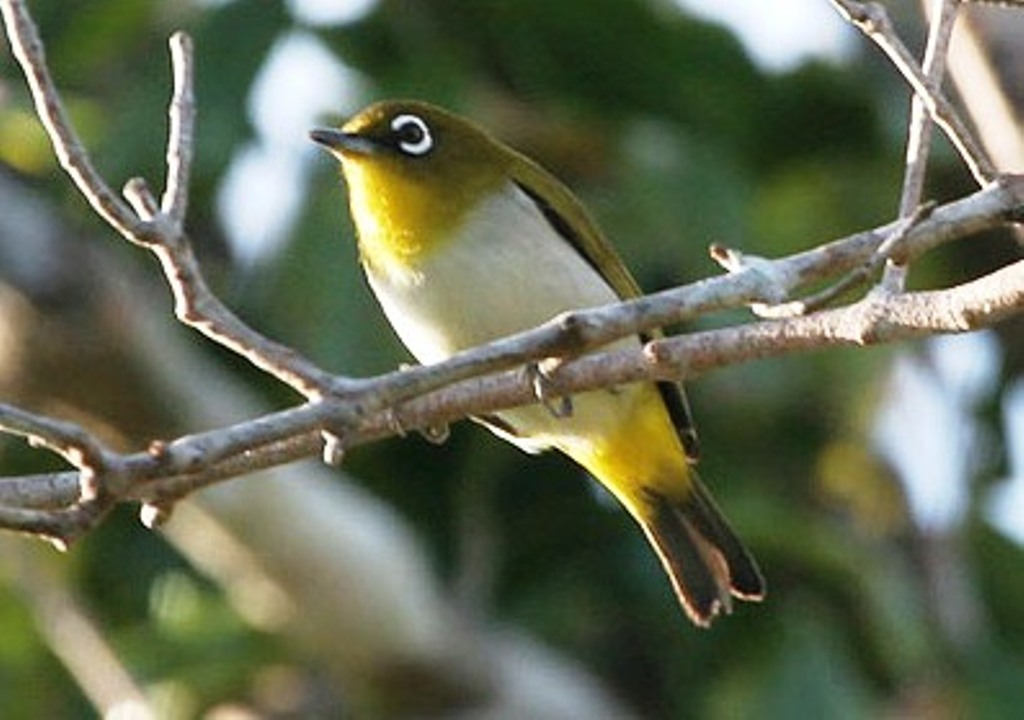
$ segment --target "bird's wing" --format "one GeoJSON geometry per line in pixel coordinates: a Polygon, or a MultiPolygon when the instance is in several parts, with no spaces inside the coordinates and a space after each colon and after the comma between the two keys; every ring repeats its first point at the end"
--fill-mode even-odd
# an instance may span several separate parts
{"type": "MultiPolygon", "coordinates": [[[[642,296],[642,291],[614,248],[605,238],[596,224],[584,207],[560,181],[530,159],[520,155],[522,162],[514,163],[511,170],[515,184],[534,202],[538,209],[560,236],[572,245],[623,300],[642,296]]],[[[680,383],[661,381],[656,383],[689,460],[695,463],[699,456],[698,436],[686,396],[680,383]]],[[[641,333],[640,337],[643,342],[663,336],[659,328],[641,333]]]]}

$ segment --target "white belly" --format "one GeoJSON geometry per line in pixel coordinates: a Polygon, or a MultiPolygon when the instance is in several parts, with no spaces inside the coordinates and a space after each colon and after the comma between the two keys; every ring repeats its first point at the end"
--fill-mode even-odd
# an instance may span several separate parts
{"type": "MultiPolygon", "coordinates": [[[[468,216],[458,239],[440,250],[444,262],[429,257],[414,270],[389,274],[368,272],[369,282],[394,329],[413,355],[424,364],[438,362],[461,350],[539,325],[563,311],[612,303],[619,299],[611,288],[566,239],[557,234],[531,200],[514,186],[468,216]]],[[[612,426],[632,399],[633,392],[598,391],[574,397],[574,413],[570,419],[557,419],[544,408],[535,407],[503,412],[499,417],[531,437],[530,441],[513,440],[529,450],[552,445],[568,451],[573,443],[612,426]]],[[[615,345],[637,344],[637,340],[626,338],[615,345]]]]}

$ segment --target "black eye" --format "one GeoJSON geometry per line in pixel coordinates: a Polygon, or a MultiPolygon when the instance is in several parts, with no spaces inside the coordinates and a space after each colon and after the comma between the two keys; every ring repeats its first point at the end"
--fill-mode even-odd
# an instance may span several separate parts
{"type": "Polygon", "coordinates": [[[391,122],[391,129],[400,149],[407,154],[417,156],[422,156],[431,150],[433,146],[433,140],[428,127],[424,120],[416,115],[408,114],[403,114],[395,117],[391,122]]]}

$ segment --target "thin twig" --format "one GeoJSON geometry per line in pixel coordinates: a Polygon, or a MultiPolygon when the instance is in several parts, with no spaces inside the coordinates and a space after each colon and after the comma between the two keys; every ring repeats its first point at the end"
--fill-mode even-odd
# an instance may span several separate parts
{"type": "MultiPolygon", "coordinates": [[[[920,95],[915,92],[912,97],[906,154],[906,169],[900,202],[899,217],[909,217],[920,204],[923,192],[933,126],[933,122],[920,95]]],[[[922,70],[933,93],[940,92],[945,71],[945,62],[952,33],[957,18],[960,0],[921,0],[932,3],[933,7],[928,39],[922,64],[922,70]]]]}
{"type": "Polygon", "coordinates": [[[128,207],[106,183],[95,169],[69,119],[46,64],[44,48],[35,25],[21,0],[0,0],[0,8],[13,54],[20,65],[28,83],[37,113],[51,140],[56,157],[76,186],[98,215],[125,237],[134,242],[144,242],[150,235],[150,229],[135,216],[128,207]]]}
{"type": "Polygon", "coordinates": [[[79,502],[69,507],[50,510],[42,510],[0,506],[0,527],[12,531],[36,536],[48,540],[59,550],[65,550],[75,541],[97,526],[114,506],[116,498],[112,495],[105,498],[79,502]]]}
{"type": "Polygon", "coordinates": [[[799,299],[777,304],[756,304],[752,306],[752,311],[761,318],[782,318],[808,314],[828,306],[837,300],[846,293],[862,285],[875,275],[882,266],[892,261],[893,256],[901,257],[900,267],[904,267],[903,256],[903,244],[913,228],[932,212],[936,208],[931,204],[925,204],[917,207],[912,215],[897,220],[891,230],[872,255],[863,263],[857,266],[835,283],[818,292],[799,299]]]}
{"type": "Polygon", "coordinates": [[[148,247],[160,262],[175,303],[174,312],[179,321],[246,359],[256,366],[308,397],[317,397],[339,380],[334,376],[322,370],[295,351],[258,333],[236,316],[209,288],[187,236],[182,232],[174,233],[145,182],[140,178],[133,178],[124,188],[125,196],[138,214],[162,230],[148,247]]]}
{"type": "Polygon", "coordinates": [[[0,403],[0,430],[10,434],[25,437],[32,446],[46,448],[59,455],[79,470],[80,498],[84,501],[92,501],[107,491],[106,484],[110,477],[109,458],[110,454],[95,437],[77,424],[33,414],[19,408],[0,403]]]}
{"type": "Polygon", "coordinates": [[[871,295],[852,305],[823,311],[810,315],[771,321],[730,329],[726,332],[710,331],[656,341],[651,353],[672,370],[662,370],[668,375],[680,373],[688,376],[718,367],[722,359],[747,361],[825,347],[874,345],[946,333],[968,332],[1021,313],[1024,309],[1024,259],[976,280],[949,289],[915,292],[883,297],[871,295]]]}
{"type": "Polygon", "coordinates": [[[182,229],[193,140],[192,44],[183,33],[176,34],[170,43],[175,90],[169,109],[170,120],[167,183],[163,196],[164,211],[140,179],[131,180],[124,189],[129,204],[118,198],[95,170],[62,105],[59,94],[46,65],[44,50],[35,25],[21,0],[0,0],[8,37],[25,74],[38,111],[61,163],[98,214],[124,237],[156,253],[175,298],[176,317],[213,340],[220,343],[308,397],[315,397],[344,384],[344,380],[324,371],[292,349],[269,340],[243,323],[209,289],[182,229]]]}
{"type": "Polygon", "coordinates": [[[934,121],[944,132],[957,150],[978,184],[983,187],[993,180],[997,174],[992,164],[956,111],[940,91],[931,87],[928,80],[909,51],[899,38],[892,25],[884,6],[874,2],[865,3],[854,0],[830,0],[841,16],[859,29],[879,46],[921,99],[934,121]]]}
{"type": "Polygon", "coordinates": [[[4,403],[0,403],[0,429],[9,434],[22,436],[34,447],[45,447],[58,454],[76,467],[90,467],[99,471],[106,463],[106,451],[92,435],[77,424],[34,414],[4,403]]]}
{"type": "Polygon", "coordinates": [[[193,82],[194,75],[192,42],[190,37],[181,31],[171,35],[169,43],[173,73],[173,90],[172,100],[168,111],[169,127],[166,157],[167,173],[160,209],[181,232],[187,212],[189,178],[193,153],[195,113],[193,82]]]}
{"type": "MultiPolygon", "coordinates": [[[[933,131],[933,122],[921,96],[917,92],[912,95],[907,141],[904,181],[901,193],[899,217],[904,218],[913,216],[921,205],[933,131]]],[[[949,44],[960,6],[960,0],[931,0],[934,7],[922,66],[922,70],[933,95],[941,92],[949,44]]],[[[902,292],[906,285],[907,265],[899,258],[887,253],[881,287],[891,293],[902,292]]]]}
{"type": "MultiPolygon", "coordinates": [[[[72,471],[59,472],[29,475],[0,477],[0,508],[10,508],[52,510],[70,506],[78,502],[81,496],[78,472],[72,471]]],[[[1,522],[0,527],[5,527],[1,522]]]]}
{"type": "Polygon", "coordinates": [[[979,232],[992,222],[999,224],[1014,217],[1011,208],[1024,191],[1024,182],[1009,176],[968,197],[936,208],[926,205],[919,208],[920,216],[896,220],[884,226],[835,240],[783,259],[769,260],[747,256],[721,248],[712,256],[731,273],[742,271],[759,274],[770,286],[770,292],[754,300],[766,317],[787,317],[807,312],[806,298],[782,304],[777,299],[791,297],[802,287],[839,278],[840,283],[847,283],[846,273],[874,273],[871,265],[885,259],[896,241],[902,260],[907,262],[953,239],[979,232]]]}

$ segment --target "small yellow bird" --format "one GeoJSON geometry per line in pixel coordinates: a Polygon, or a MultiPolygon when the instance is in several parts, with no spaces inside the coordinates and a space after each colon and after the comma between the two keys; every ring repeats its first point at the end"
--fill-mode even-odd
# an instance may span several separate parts
{"type": "MultiPolygon", "coordinates": [[[[398,336],[421,363],[435,363],[457,352],[535,326],[564,311],[607,304],[641,294],[627,269],[573,193],[538,165],[490,136],[471,122],[429,104],[413,101],[386,101],[365,108],[338,129],[316,129],[310,136],[339,159],[346,180],[362,265],[372,289],[398,336]]],[[[728,526],[695,471],[697,440],[681,385],[669,382],[649,382],[581,394],[573,399],[571,415],[563,417],[540,404],[504,411],[479,419],[499,435],[531,453],[552,447],[566,454],[594,475],[636,519],[655,549],[687,614],[695,624],[707,627],[718,613],[731,611],[731,599],[760,600],[765,593],[764,581],[754,560],[728,526]]],[[[649,336],[619,340],[610,347],[635,347],[649,336]]]]}

